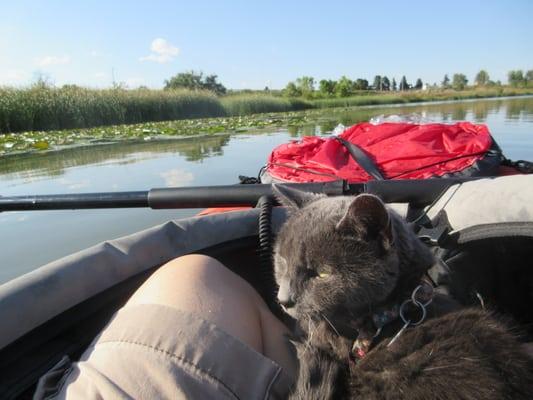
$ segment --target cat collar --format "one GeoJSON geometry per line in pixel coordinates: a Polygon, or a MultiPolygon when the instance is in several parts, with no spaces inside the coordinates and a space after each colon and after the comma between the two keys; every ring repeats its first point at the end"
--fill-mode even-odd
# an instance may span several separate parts
{"type": "Polygon", "coordinates": [[[412,292],[410,297],[400,304],[395,304],[390,308],[382,308],[372,315],[372,322],[376,329],[375,335],[371,336],[360,333],[353,343],[350,353],[350,360],[354,361],[365,357],[372,345],[373,341],[381,332],[384,326],[400,318],[404,324],[387,345],[388,348],[394,343],[409,326],[415,326],[420,324],[426,319],[427,313],[426,307],[432,302],[433,296],[433,285],[424,279],[412,292]],[[417,321],[408,317],[414,310],[421,314],[417,321]]]}

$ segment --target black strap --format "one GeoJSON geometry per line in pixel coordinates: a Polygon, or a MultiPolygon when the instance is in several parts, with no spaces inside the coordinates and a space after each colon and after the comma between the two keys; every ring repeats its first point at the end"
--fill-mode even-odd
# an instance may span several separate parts
{"type": "Polygon", "coordinates": [[[513,161],[508,159],[504,159],[502,163],[502,165],[512,167],[519,171],[520,172],[525,174],[529,174],[533,173],[533,162],[522,160],[513,161]]]}
{"type": "Polygon", "coordinates": [[[339,141],[349,152],[354,161],[362,168],[371,176],[376,180],[385,180],[385,179],[377,167],[371,159],[361,148],[350,142],[340,137],[334,138],[339,141]]]}

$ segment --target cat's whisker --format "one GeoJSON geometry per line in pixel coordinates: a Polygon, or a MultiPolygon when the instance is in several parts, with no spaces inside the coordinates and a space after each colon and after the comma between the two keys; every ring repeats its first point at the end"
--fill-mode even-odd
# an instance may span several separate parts
{"type": "Polygon", "coordinates": [[[322,316],[325,320],[330,326],[339,337],[341,336],[337,329],[335,327],[327,317],[322,313],[321,314],[322,316]]]}
{"type": "Polygon", "coordinates": [[[308,330],[309,334],[306,342],[305,343],[305,348],[304,353],[311,349],[311,342],[313,335],[316,330],[316,328],[317,327],[313,326],[311,318],[309,316],[308,321],[308,330]]]}

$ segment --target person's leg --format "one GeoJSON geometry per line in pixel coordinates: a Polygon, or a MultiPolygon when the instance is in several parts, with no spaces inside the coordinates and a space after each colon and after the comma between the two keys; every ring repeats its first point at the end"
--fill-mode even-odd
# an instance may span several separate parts
{"type": "Polygon", "coordinates": [[[277,363],[291,376],[296,368],[295,361],[284,335],[288,333],[288,329],[272,314],[260,296],[248,283],[225,267],[215,259],[200,255],[188,255],[171,261],[160,268],[138,289],[124,307],[140,304],[159,304],[176,308],[193,314],[212,323],[277,363]]]}
{"type": "Polygon", "coordinates": [[[206,256],[190,255],[173,260],[161,267],[141,285],[124,306],[119,310],[76,362],[65,358],[40,379],[34,398],[221,398],[244,398],[248,399],[285,398],[294,382],[296,362],[286,337],[287,329],[270,311],[252,287],[217,261],[206,256]]]}

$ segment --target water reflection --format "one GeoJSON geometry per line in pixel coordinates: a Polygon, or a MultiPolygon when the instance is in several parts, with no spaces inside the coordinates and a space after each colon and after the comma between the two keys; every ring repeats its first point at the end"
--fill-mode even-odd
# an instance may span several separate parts
{"type": "Polygon", "coordinates": [[[522,99],[514,99],[507,104],[506,111],[506,118],[509,120],[522,120],[533,121],[533,100],[524,98],[522,99]]]}
{"type": "Polygon", "coordinates": [[[186,161],[195,162],[202,161],[204,158],[223,155],[223,147],[227,145],[230,139],[230,135],[218,135],[214,136],[176,139],[168,139],[150,142],[128,142],[124,143],[72,148],[54,152],[4,156],[0,168],[0,172],[4,179],[47,177],[60,176],[69,168],[95,164],[103,164],[110,163],[121,165],[135,163],[145,159],[156,158],[166,153],[174,153],[185,157],[186,161]]]}

